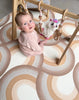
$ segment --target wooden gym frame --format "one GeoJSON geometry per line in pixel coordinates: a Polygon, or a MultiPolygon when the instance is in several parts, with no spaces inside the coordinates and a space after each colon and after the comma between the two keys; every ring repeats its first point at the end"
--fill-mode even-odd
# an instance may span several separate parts
{"type": "MultiPolygon", "coordinates": [[[[17,38],[16,29],[15,17],[17,12],[17,8],[19,4],[22,4],[25,9],[25,6],[23,0],[13,0],[13,6],[12,19],[12,39],[15,40],[17,38]]],[[[79,30],[79,23],[78,21],[78,25],[70,39],[68,44],[63,53],[61,57],[57,59],[56,64],[60,64],[61,61],[65,54],[67,50],[71,44],[76,35],[79,30]]],[[[60,13],[60,14],[64,15],[65,10],[60,9],[52,6],[50,5],[48,5],[42,2],[41,5],[42,8],[53,11],[54,12],[60,13]]],[[[65,16],[70,17],[75,19],[79,19],[79,15],[75,14],[71,12],[68,12],[68,10],[65,14],[65,16]]],[[[24,0],[27,2],[34,3],[32,4],[38,5],[39,3],[39,1],[35,0],[24,0]]]]}

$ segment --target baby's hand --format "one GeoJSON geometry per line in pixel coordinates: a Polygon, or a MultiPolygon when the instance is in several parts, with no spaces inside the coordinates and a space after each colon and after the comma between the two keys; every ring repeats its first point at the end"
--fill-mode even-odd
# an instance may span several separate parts
{"type": "Polygon", "coordinates": [[[48,41],[46,40],[42,40],[44,41],[40,41],[39,44],[39,45],[43,45],[48,41]]]}

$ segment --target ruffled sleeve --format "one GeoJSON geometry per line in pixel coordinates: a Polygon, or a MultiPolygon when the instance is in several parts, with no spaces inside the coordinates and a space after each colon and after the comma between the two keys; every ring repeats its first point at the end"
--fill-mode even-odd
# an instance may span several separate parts
{"type": "Polygon", "coordinates": [[[25,34],[21,32],[19,38],[18,37],[19,45],[24,46],[30,49],[31,48],[29,43],[27,39],[29,37],[25,36],[25,34]]]}
{"type": "Polygon", "coordinates": [[[26,46],[26,41],[22,32],[21,32],[19,37],[18,40],[19,44],[23,46],[26,46]]]}

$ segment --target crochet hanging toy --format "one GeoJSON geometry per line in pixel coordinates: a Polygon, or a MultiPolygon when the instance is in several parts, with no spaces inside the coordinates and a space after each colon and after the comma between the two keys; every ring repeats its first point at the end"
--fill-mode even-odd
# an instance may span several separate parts
{"type": "Polygon", "coordinates": [[[46,23],[41,22],[41,30],[40,35],[44,36],[46,38],[44,39],[49,39],[55,32],[59,27],[59,21],[56,19],[50,19],[48,23],[44,24],[46,23]]]}

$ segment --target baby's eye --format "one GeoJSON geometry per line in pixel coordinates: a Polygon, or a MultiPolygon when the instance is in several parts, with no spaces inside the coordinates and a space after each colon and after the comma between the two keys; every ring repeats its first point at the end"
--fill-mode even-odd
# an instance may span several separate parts
{"type": "Polygon", "coordinates": [[[32,21],[33,20],[28,21],[31,23],[32,21]]]}
{"type": "Polygon", "coordinates": [[[27,23],[24,23],[24,25],[27,25],[27,23]]]}

